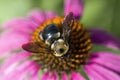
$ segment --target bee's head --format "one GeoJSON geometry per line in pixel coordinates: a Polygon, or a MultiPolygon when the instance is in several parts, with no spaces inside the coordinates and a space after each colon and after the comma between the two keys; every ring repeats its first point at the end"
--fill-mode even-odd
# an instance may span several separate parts
{"type": "Polygon", "coordinates": [[[55,52],[53,54],[57,57],[61,57],[67,53],[69,49],[69,45],[67,43],[66,44],[64,40],[60,38],[61,39],[56,40],[51,46],[51,49],[55,52]]]}

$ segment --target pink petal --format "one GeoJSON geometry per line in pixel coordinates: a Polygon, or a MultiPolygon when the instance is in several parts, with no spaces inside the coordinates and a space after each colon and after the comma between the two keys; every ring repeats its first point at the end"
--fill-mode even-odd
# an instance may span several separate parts
{"type": "Polygon", "coordinates": [[[50,75],[50,72],[48,71],[44,73],[41,79],[42,80],[48,80],[50,75]]]}
{"type": "Polygon", "coordinates": [[[92,68],[99,72],[100,74],[107,78],[107,80],[119,80],[120,78],[120,76],[114,72],[101,66],[97,65],[93,65],[92,68]]]}
{"type": "Polygon", "coordinates": [[[3,29],[11,29],[17,31],[23,32],[27,34],[32,33],[35,29],[35,28],[39,26],[32,21],[26,18],[17,18],[19,19],[14,19],[5,23],[3,26],[3,29]]]}
{"type": "Polygon", "coordinates": [[[23,52],[19,53],[13,53],[12,55],[8,56],[8,60],[7,58],[3,63],[0,68],[0,73],[5,74],[9,73],[9,72],[13,71],[17,64],[19,64],[19,62],[25,59],[31,55],[30,53],[26,52],[23,52]]]}
{"type": "Polygon", "coordinates": [[[90,65],[86,65],[84,70],[85,70],[86,73],[90,80],[108,80],[106,79],[97,72],[92,68],[91,67],[90,65]]]}
{"type": "MultiPolygon", "coordinates": [[[[34,75],[36,76],[31,77],[29,80],[39,80],[38,75],[34,75]]],[[[28,80],[27,78],[26,80],[28,80]]]]}
{"type": "Polygon", "coordinates": [[[46,20],[45,16],[45,12],[37,10],[33,10],[35,11],[30,12],[28,16],[29,16],[29,18],[37,24],[41,24],[42,23],[46,20]]]}
{"type": "Polygon", "coordinates": [[[39,25],[41,25],[45,20],[50,19],[55,17],[57,15],[53,12],[46,12],[38,10],[34,10],[29,14],[29,18],[34,22],[39,25]]]}
{"type": "Polygon", "coordinates": [[[70,80],[85,80],[85,78],[81,75],[79,75],[81,74],[77,72],[73,72],[71,75],[71,76],[70,80]]]}
{"type": "MultiPolygon", "coordinates": [[[[94,63],[91,65],[89,65],[89,69],[96,71],[100,76],[104,77],[104,80],[119,80],[120,78],[120,76],[118,75],[114,72],[103,67],[94,63]]],[[[92,76],[94,76],[93,74],[92,76]]],[[[96,77],[96,79],[97,79],[97,78],[96,77]]],[[[103,79],[102,78],[102,80],[103,80],[103,79]]]]}
{"type": "Polygon", "coordinates": [[[117,38],[103,30],[99,29],[92,29],[90,30],[89,30],[91,34],[91,36],[93,43],[94,43],[106,46],[110,48],[116,49],[120,49],[120,40],[117,39],[117,38]]]}
{"type": "MultiPolygon", "coordinates": [[[[40,65],[37,64],[35,62],[32,61],[28,61],[32,63],[28,67],[31,69],[28,69],[25,74],[25,71],[26,69],[25,70],[20,70],[22,72],[21,79],[20,80],[24,80],[25,78],[28,78],[28,76],[30,76],[29,80],[38,80],[39,78],[38,78],[38,75],[39,73],[38,73],[40,69],[40,65]],[[27,74],[28,76],[26,76],[27,74]],[[31,68],[30,67],[31,67],[31,68]]],[[[27,68],[27,67],[26,67],[27,68]]],[[[28,80],[28,79],[27,79],[28,80]]]]}
{"type": "MultiPolygon", "coordinates": [[[[32,72],[37,69],[38,69],[38,67],[35,63],[31,61],[28,61],[22,64],[18,67],[14,69],[14,71],[5,76],[4,75],[4,80],[10,80],[8,79],[17,80],[24,80],[25,77],[32,71],[32,72]]],[[[37,73],[36,74],[37,76],[37,73]]]]}
{"type": "Polygon", "coordinates": [[[120,59],[120,55],[118,55],[113,53],[107,52],[98,52],[98,53],[91,55],[94,57],[91,58],[91,62],[98,64],[105,67],[118,73],[120,73],[120,61],[119,63],[120,59]]]}
{"type": "Polygon", "coordinates": [[[57,80],[57,73],[55,72],[53,73],[48,71],[44,73],[41,79],[42,80],[57,80]]]}
{"type": "MultiPolygon", "coordinates": [[[[33,75],[35,76],[32,76],[29,80],[39,80],[38,75],[33,75]]],[[[35,73],[38,74],[40,73],[35,73]]],[[[29,79],[25,79],[27,80],[29,79]]]]}
{"type": "Polygon", "coordinates": [[[34,64],[35,65],[35,69],[34,69],[29,72],[30,76],[30,80],[39,80],[38,76],[40,68],[40,65],[34,64]]]}
{"type": "Polygon", "coordinates": [[[56,72],[52,73],[52,74],[50,79],[53,80],[57,80],[58,77],[56,72]]]}
{"type": "Polygon", "coordinates": [[[82,16],[83,12],[84,5],[82,0],[65,0],[64,9],[64,10],[65,15],[69,14],[69,12],[73,12],[75,18],[78,19],[82,16]]]}
{"type": "Polygon", "coordinates": [[[116,54],[111,52],[97,52],[97,55],[99,55],[99,57],[104,57],[104,58],[112,60],[120,61],[120,54],[116,54]],[[106,57],[107,57],[108,58],[106,58],[106,57]]]}
{"type": "Polygon", "coordinates": [[[0,57],[4,56],[2,55],[7,55],[5,53],[20,49],[21,49],[21,47],[23,44],[28,42],[30,38],[30,36],[21,32],[13,31],[9,31],[7,30],[1,34],[0,41],[0,57]]]}
{"type": "Polygon", "coordinates": [[[51,19],[57,16],[57,14],[53,12],[49,11],[45,12],[46,16],[46,20],[49,19],[51,19]]]}
{"type": "Polygon", "coordinates": [[[68,80],[68,77],[66,73],[64,73],[66,72],[62,73],[62,77],[61,80],[68,80]]]}

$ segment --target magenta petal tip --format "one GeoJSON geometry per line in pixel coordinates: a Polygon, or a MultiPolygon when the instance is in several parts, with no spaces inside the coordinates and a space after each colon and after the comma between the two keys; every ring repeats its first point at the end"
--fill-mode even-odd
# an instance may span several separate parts
{"type": "Polygon", "coordinates": [[[108,31],[105,31],[101,29],[91,29],[89,30],[88,30],[91,34],[92,41],[93,43],[103,45],[110,48],[116,49],[120,49],[120,40],[115,37],[107,32],[108,31]]]}
{"type": "Polygon", "coordinates": [[[78,72],[75,72],[71,73],[71,80],[85,80],[85,78],[78,72]]]}
{"type": "Polygon", "coordinates": [[[66,16],[69,12],[73,12],[75,18],[78,19],[82,16],[83,12],[83,10],[84,4],[82,0],[65,0],[65,1],[64,5],[65,3],[64,8],[64,12],[66,16]]]}

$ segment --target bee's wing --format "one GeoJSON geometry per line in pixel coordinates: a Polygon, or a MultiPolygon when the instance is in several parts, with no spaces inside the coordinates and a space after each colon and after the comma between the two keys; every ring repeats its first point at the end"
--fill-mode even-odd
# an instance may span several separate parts
{"type": "Polygon", "coordinates": [[[30,43],[29,43],[22,45],[22,48],[27,51],[29,52],[36,53],[42,53],[48,50],[45,46],[40,45],[40,43],[38,42],[32,42],[30,43]]]}
{"type": "Polygon", "coordinates": [[[70,34],[71,28],[73,26],[74,20],[73,13],[71,12],[64,18],[63,22],[62,26],[63,24],[63,32],[62,36],[65,41],[67,41],[70,34]]]}

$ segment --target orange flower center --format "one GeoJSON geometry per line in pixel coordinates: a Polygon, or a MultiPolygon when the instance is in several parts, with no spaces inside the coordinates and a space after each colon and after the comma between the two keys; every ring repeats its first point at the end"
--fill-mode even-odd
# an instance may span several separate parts
{"type": "Polygon", "coordinates": [[[81,65],[83,65],[86,61],[86,59],[90,56],[88,56],[90,52],[89,52],[92,46],[90,37],[89,33],[85,30],[82,24],[81,24],[76,20],[74,20],[72,28],[70,34],[69,41],[68,45],[69,43],[69,51],[70,53],[66,55],[69,56],[65,58],[61,57],[55,57],[57,56],[53,55],[53,51],[52,50],[46,51],[45,52],[44,48],[45,47],[45,48],[49,48],[49,47],[44,41],[40,39],[39,34],[42,30],[43,31],[46,26],[50,24],[54,24],[57,25],[57,26],[61,33],[62,27],[63,17],[56,17],[52,19],[46,21],[35,30],[32,35],[32,39],[31,42],[38,42],[42,43],[39,45],[45,46],[42,49],[41,49],[42,53],[33,53],[33,56],[32,56],[35,61],[43,68],[47,68],[48,70],[60,72],[62,71],[66,71],[66,72],[75,70],[79,69],[81,65]],[[44,50],[43,52],[42,50],[44,50]]]}

